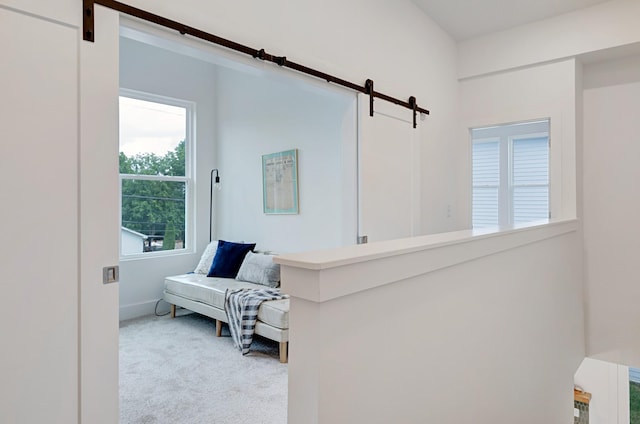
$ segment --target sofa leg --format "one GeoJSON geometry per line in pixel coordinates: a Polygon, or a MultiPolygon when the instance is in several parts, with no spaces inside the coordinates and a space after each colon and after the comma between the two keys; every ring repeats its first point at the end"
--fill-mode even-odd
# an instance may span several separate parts
{"type": "Polygon", "coordinates": [[[171,318],[175,318],[176,316],[176,306],[175,304],[171,304],[170,307],[170,314],[171,318]]]}
{"type": "Polygon", "coordinates": [[[288,361],[288,342],[280,342],[279,344],[280,362],[283,363],[287,363],[288,361]]]}
{"type": "Polygon", "coordinates": [[[222,321],[218,319],[216,321],[216,337],[221,337],[222,333],[222,321]]]}

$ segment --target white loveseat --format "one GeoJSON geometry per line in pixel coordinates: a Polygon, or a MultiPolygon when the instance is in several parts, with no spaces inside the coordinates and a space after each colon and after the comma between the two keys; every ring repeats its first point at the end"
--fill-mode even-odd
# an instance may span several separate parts
{"type": "MultiPolygon", "coordinates": [[[[222,322],[227,323],[227,316],[225,310],[225,295],[227,290],[253,288],[277,287],[279,283],[279,266],[272,261],[274,255],[250,252],[246,254],[235,278],[214,276],[208,277],[215,261],[216,255],[222,249],[217,249],[217,242],[212,242],[207,247],[198,265],[193,273],[165,277],[164,300],[171,304],[171,317],[175,319],[176,305],[210,317],[216,320],[216,336],[221,337],[222,322]]],[[[280,362],[286,363],[288,359],[289,313],[289,299],[263,301],[258,311],[258,320],[255,327],[255,333],[272,340],[279,342],[280,362]]]]}

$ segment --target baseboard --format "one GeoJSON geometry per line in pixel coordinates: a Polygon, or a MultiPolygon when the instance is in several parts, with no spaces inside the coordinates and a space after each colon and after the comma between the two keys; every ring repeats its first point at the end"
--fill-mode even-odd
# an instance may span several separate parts
{"type": "MultiPolygon", "coordinates": [[[[121,305],[119,308],[119,321],[123,321],[148,315],[151,315],[155,313],[155,307],[158,300],[156,298],[155,300],[126,305],[121,305]]],[[[169,305],[165,302],[161,302],[158,306],[158,313],[160,314],[169,312],[169,305]]]]}

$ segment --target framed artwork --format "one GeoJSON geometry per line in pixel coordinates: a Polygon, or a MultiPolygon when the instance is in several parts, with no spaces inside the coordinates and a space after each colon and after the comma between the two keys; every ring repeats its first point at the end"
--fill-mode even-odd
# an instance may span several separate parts
{"type": "Polygon", "coordinates": [[[297,149],[269,154],[262,156],[263,192],[263,209],[265,214],[299,214],[298,186],[297,149]]]}

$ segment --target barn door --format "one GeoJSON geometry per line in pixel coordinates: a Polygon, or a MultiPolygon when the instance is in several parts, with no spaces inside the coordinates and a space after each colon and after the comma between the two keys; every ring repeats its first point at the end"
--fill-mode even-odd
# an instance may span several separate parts
{"type": "Polygon", "coordinates": [[[369,98],[363,94],[359,97],[359,237],[366,236],[369,242],[409,237],[420,233],[420,157],[419,140],[420,122],[415,130],[412,125],[413,116],[410,110],[379,100],[374,101],[374,117],[369,117],[369,98]]]}

